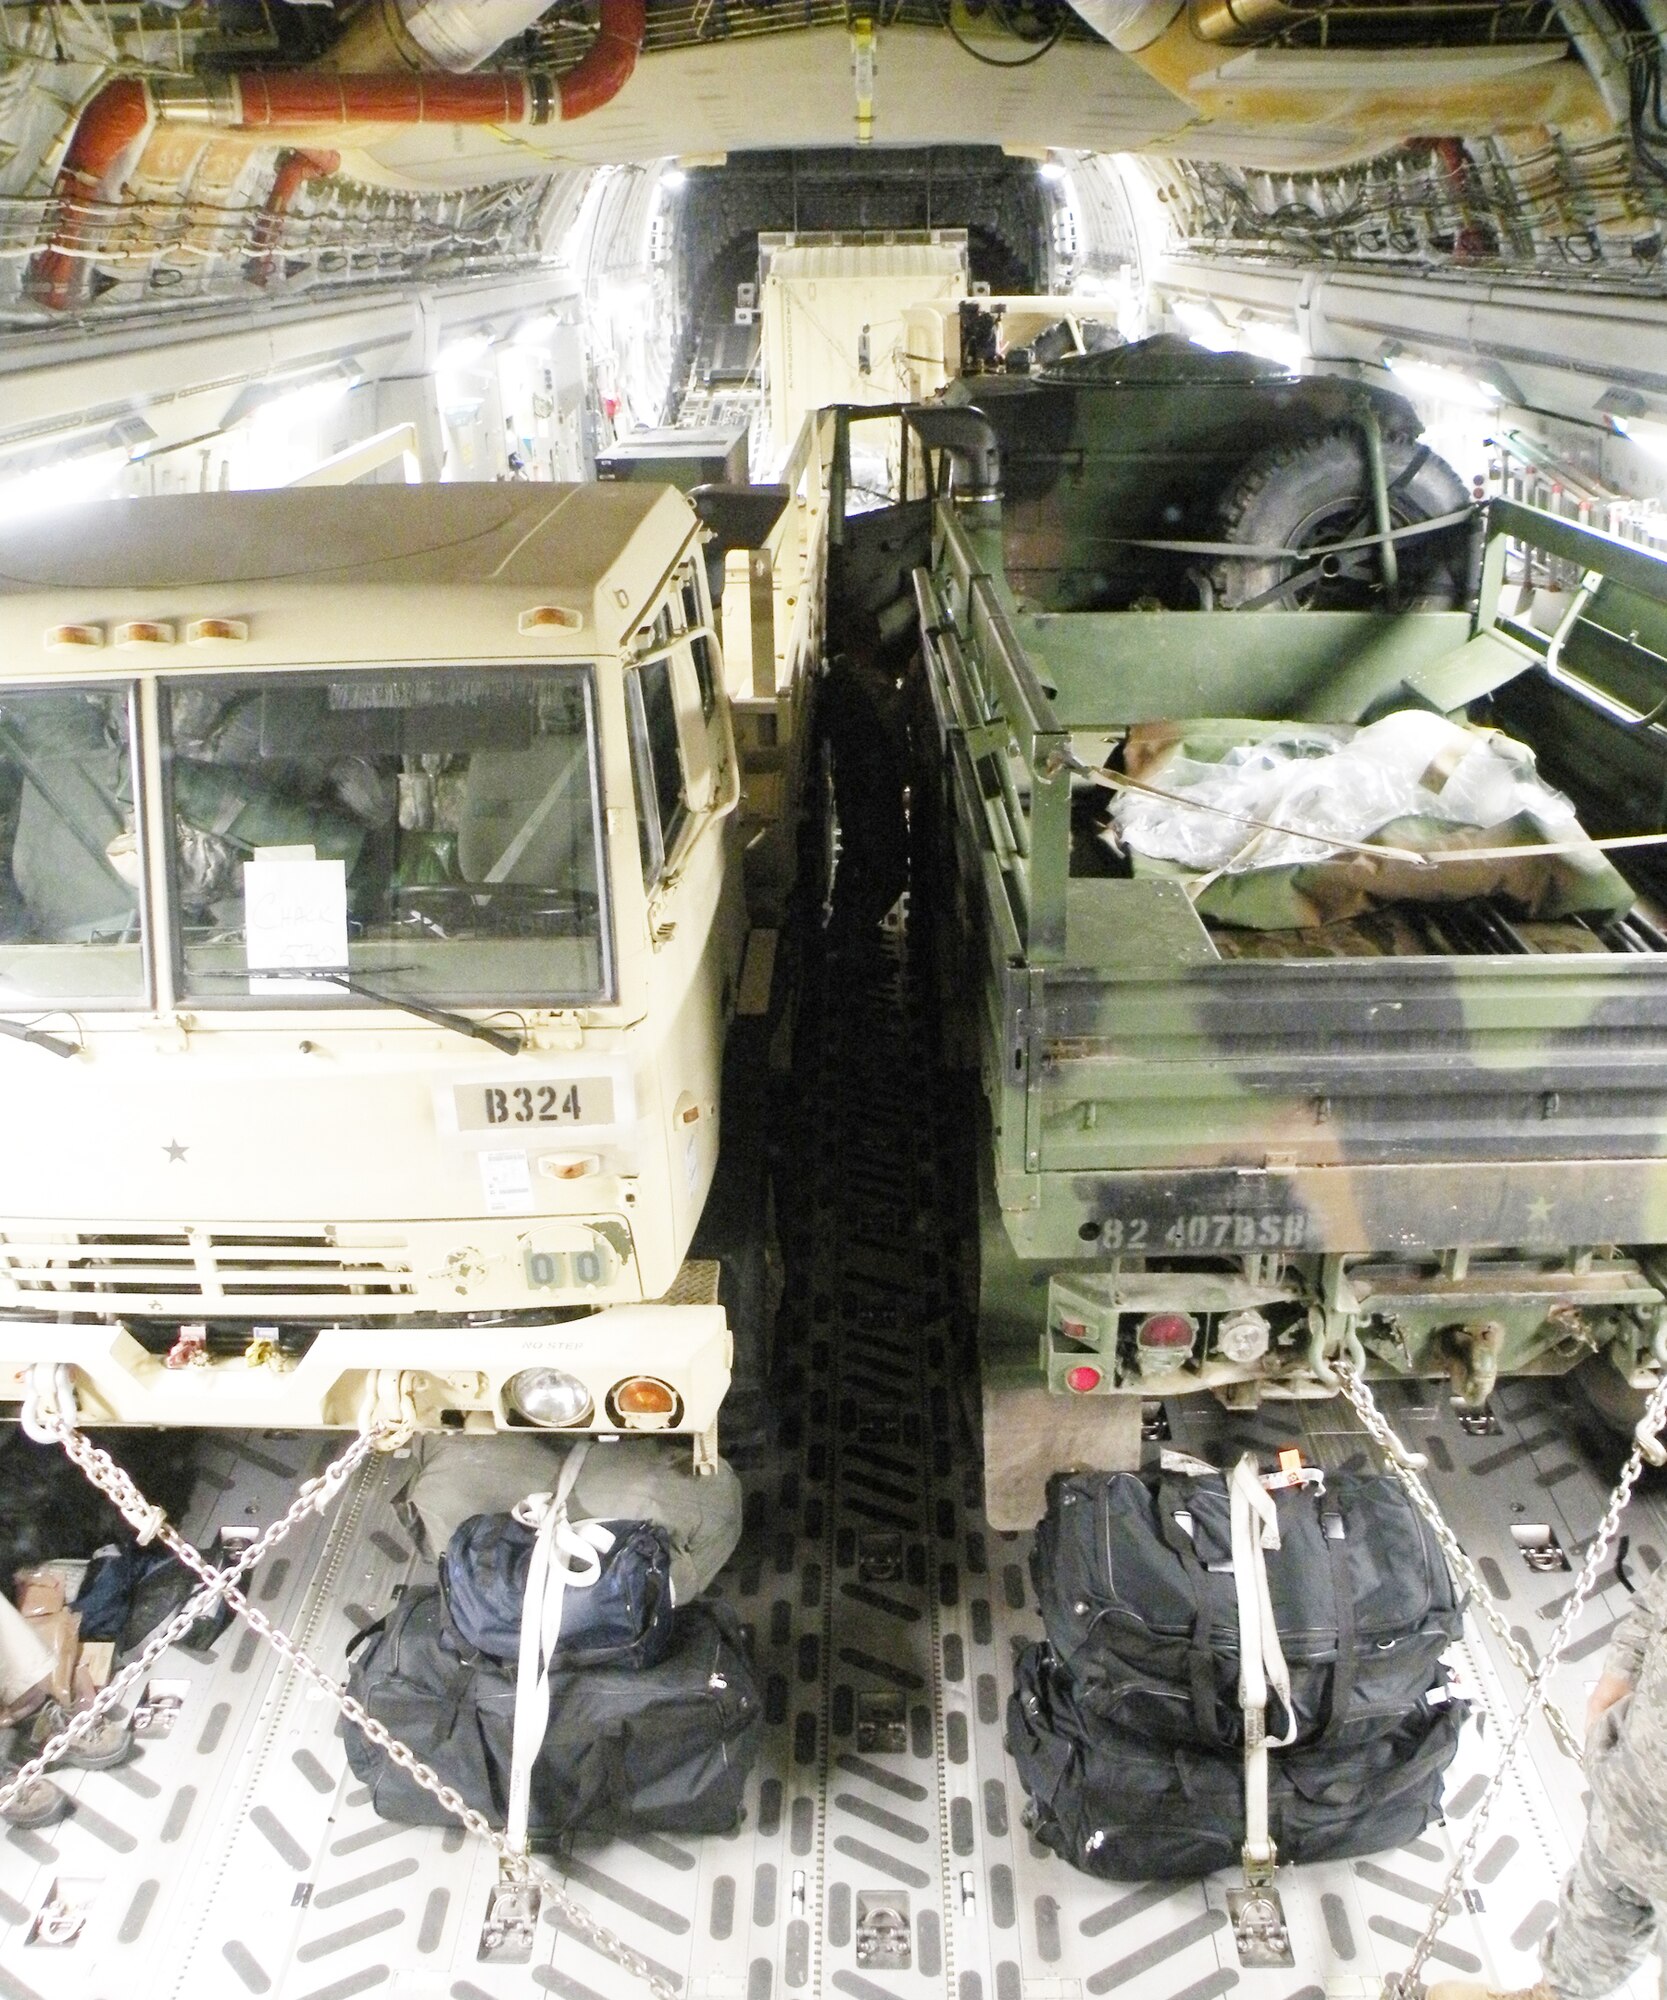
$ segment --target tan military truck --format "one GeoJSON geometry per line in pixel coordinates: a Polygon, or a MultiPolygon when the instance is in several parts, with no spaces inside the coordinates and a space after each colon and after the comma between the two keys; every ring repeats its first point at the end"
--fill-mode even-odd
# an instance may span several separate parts
{"type": "MultiPolygon", "coordinates": [[[[5,531],[0,581],[0,1405],[69,1397],[88,1422],[348,1428],[400,1412],[425,1428],[684,1433],[707,1454],[732,1367],[715,1266],[687,1258],[718,1157],[722,1049],[748,971],[740,765],[695,511],[669,487],[508,485],[264,492],[103,504],[5,531]]],[[[766,665],[756,661],[739,704],[773,707],[766,665]]]]}

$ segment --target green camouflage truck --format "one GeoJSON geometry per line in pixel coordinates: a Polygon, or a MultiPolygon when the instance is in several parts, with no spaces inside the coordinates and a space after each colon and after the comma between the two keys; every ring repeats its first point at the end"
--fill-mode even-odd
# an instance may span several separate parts
{"type": "Polygon", "coordinates": [[[1157,340],[1027,377],[971,378],[903,418],[926,495],[845,521],[843,561],[877,598],[911,561],[924,671],[912,802],[916,895],[952,1037],[982,1080],[980,1337],[989,1512],[997,1526],[1029,1526],[1054,1467],[1134,1462],[1143,1402],[1209,1390],[1231,1407],[1334,1394],[1339,1357],[1378,1377],[1439,1379],[1478,1413],[1501,1375],[1580,1370],[1610,1414],[1631,1417],[1667,1354],[1667,937],[1657,918],[1667,791],[1667,564],[1635,545],[1500,500],[1478,509],[1394,394],[1157,340]],[[1387,816],[1364,758],[1382,740],[1415,791],[1387,816]],[[1442,794],[1456,767],[1483,777],[1492,808],[1442,794]],[[1299,765],[1305,790],[1243,789],[1299,765]]]}

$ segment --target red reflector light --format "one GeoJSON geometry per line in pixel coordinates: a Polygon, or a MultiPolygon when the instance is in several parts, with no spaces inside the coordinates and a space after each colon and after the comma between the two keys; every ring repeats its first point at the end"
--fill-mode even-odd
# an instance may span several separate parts
{"type": "Polygon", "coordinates": [[[1102,1379],[1100,1371],[1090,1366],[1080,1365],[1067,1370],[1064,1379],[1067,1386],[1071,1391],[1078,1393],[1090,1392],[1098,1387],[1102,1379]]]}
{"type": "Polygon", "coordinates": [[[1141,1322],[1136,1335],[1139,1346],[1158,1348],[1191,1348],[1196,1328],[1188,1315],[1177,1313],[1156,1313],[1148,1316],[1141,1322]]]}

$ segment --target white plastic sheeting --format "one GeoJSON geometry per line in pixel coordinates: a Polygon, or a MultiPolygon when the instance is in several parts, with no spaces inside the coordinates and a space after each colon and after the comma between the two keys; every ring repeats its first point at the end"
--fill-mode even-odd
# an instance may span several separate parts
{"type": "Polygon", "coordinates": [[[1531,750],[1498,732],[1467,729],[1431,712],[1401,711],[1367,726],[1292,725],[1234,745],[1215,761],[1191,753],[1184,740],[1130,774],[1174,798],[1123,791],[1115,795],[1110,812],[1118,838],[1131,852],[1208,873],[1237,873],[1310,864],[1340,852],[1339,843],[1363,843],[1396,821],[1414,818],[1473,828],[1496,828],[1521,815],[1531,816],[1549,841],[1582,837],[1571,802],[1537,776],[1531,750]],[[1275,832],[1245,822],[1259,821],[1292,831],[1275,832]]]}

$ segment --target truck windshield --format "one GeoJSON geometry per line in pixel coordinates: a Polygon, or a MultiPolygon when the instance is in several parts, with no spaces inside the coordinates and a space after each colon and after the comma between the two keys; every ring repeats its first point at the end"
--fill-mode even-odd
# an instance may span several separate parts
{"type": "Polygon", "coordinates": [[[37,1006],[125,1006],[142,1003],[146,988],[140,921],[140,861],[135,838],[131,688],[7,688],[0,696],[0,1009],[8,1013],[37,1006]]]}
{"type": "Polygon", "coordinates": [[[164,682],[160,695],[171,833],[173,892],[182,992],[203,1000],[297,1005],[366,1004],[319,978],[273,976],[271,967],[341,965],[387,992],[454,1004],[570,1005],[608,998],[611,988],[591,671],[587,668],[475,668],[203,677],[164,682]]]}

